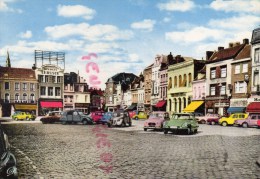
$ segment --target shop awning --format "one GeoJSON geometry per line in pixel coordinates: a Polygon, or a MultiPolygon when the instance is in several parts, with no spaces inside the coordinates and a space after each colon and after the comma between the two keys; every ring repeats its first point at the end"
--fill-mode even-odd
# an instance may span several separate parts
{"type": "Polygon", "coordinates": [[[166,101],[164,100],[162,100],[158,102],[155,107],[159,108],[164,106],[166,103],[166,101]]]}
{"type": "Polygon", "coordinates": [[[253,112],[260,113],[260,102],[253,102],[249,104],[246,109],[246,112],[253,112]]]}
{"type": "Polygon", "coordinates": [[[37,109],[37,105],[35,104],[36,105],[31,105],[19,104],[15,104],[14,106],[16,110],[36,110],[37,109]]]}
{"type": "Polygon", "coordinates": [[[227,113],[234,113],[241,112],[245,112],[245,107],[229,107],[227,111],[227,113]]]}
{"type": "Polygon", "coordinates": [[[132,110],[136,109],[137,105],[137,103],[132,103],[131,106],[128,107],[127,110],[132,110]]]}
{"type": "Polygon", "coordinates": [[[63,108],[62,102],[47,101],[41,101],[40,103],[42,108],[63,108]]]}
{"type": "Polygon", "coordinates": [[[185,112],[191,112],[189,113],[193,112],[198,108],[205,102],[203,101],[193,101],[182,111],[185,112]]]}

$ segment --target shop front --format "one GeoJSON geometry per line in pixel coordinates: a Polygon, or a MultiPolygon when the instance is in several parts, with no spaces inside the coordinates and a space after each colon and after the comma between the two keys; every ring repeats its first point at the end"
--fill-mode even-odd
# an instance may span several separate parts
{"type": "Polygon", "coordinates": [[[229,115],[235,113],[244,113],[246,109],[248,102],[247,98],[239,98],[235,99],[231,99],[230,102],[230,107],[228,108],[227,112],[229,115]]]}
{"type": "Polygon", "coordinates": [[[37,110],[37,104],[14,104],[15,111],[29,112],[30,113],[35,115],[37,110]]]}
{"type": "Polygon", "coordinates": [[[57,100],[53,99],[54,100],[47,99],[49,100],[43,99],[39,99],[39,113],[37,114],[42,115],[46,115],[48,112],[53,111],[63,111],[63,103],[62,99],[57,100]]]}
{"type": "Polygon", "coordinates": [[[227,116],[228,114],[228,112],[227,111],[230,105],[230,104],[229,100],[224,98],[220,99],[211,98],[207,98],[205,104],[206,109],[206,113],[218,114],[222,116],[227,116]]]}
{"type": "Polygon", "coordinates": [[[165,100],[160,100],[155,106],[157,109],[157,111],[166,111],[166,107],[167,101],[165,100]]]}
{"type": "Polygon", "coordinates": [[[183,112],[190,113],[199,113],[204,114],[205,105],[204,107],[203,103],[204,105],[204,101],[192,101],[183,111],[183,112]]]}
{"type": "Polygon", "coordinates": [[[81,111],[81,112],[85,113],[89,113],[88,107],[89,109],[89,104],[87,103],[75,103],[75,110],[81,111]]]}

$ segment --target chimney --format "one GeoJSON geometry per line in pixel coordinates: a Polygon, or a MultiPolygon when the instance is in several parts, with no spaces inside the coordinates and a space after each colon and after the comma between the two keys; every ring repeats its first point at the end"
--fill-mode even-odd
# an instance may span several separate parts
{"type": "Polygon", "coordinates": [[[224,47],[219,46],[218,49],[218,51],[223,50],[224,50],[224,47]]]}
{"type": "Polygon", "coordinates": [[[249,39],[245,38],[244,40],[243,38],[243,44],[249,44],[249,39]]]}
{"type": "Polygon", "coordinates": [[[236,42],[235,41],[234,46],[236,46],[240,45],[240,42],[236,42]]]}
{"type": "Polygon", "coordinates": [[[178,55],[174,58],[176,59],[176,63],[179,63],[180,61],[180,59],[181,55],[178,55]]]}
{"type": "Polygon", "coordinates": [[[230,42],[229,44],[229,48],[232,48],[234,46],[233,42],[230,42]]]}
{"type": "Polygon", "coordinates": [[[208,61],[213,54],[215,52],[211,51],[206,51],[206,61],[208,61]]]}

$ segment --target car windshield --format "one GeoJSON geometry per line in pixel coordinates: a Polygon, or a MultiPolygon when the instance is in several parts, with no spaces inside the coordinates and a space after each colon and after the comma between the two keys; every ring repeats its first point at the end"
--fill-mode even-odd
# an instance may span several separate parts
{"type": "Polygon", "coordinates": [[[189,114],[174,114],[171,119],[175,119],[173,120],[178,119],[190,119],[191,118],[189,114]]]}
{"type": "Polygon", "coordinates": [[[159,118],[163,118],[164,116],[164,114],[162,113],[152,113],[151,112],[150,117],[159,118]]]}
{"type": "Polygon", "coordinates": [[[84,115],[83,112],[78,112],[79,115],[84,115]]]}

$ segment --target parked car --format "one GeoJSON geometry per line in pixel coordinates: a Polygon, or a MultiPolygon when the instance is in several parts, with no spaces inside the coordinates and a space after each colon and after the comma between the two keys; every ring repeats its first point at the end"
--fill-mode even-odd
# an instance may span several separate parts
{"type": "Polygon", "coordinates": [[[0,164],[0,178],[8,178],[17,179],[18,177],[17,166],[16,168],[17,162],[15,157],[10,151],[10,144],[9,144],[7,135],[4,132],[1,125],[0,126],[0,157],[1,155],[0,164]]]}
{"type": "Polygon", "coordinates": [[[147,129],[162,129],[163,127],[163,123],[165,120],[165,118],[169,118],[169,113],[164,111],[155,111],[151,113],[150,114],[149,119],[145,121],[144,126],[144,131],[147,131],[147,129]]]}
{"type": "Polygon", "coordinates": [[[137,111],[139,112],[132,117],[132,118],[136,120],[141,119],[147,119],[147,114],[143,111],[137,111]]]}
{"type": "Polygon", "coordinates": [[[198,123],[203,124],[207,124],[205,123],[209,122],[209,124],[213,124],[211,123],[212,121],[214,125],[214,122],[218,121],[220,117],[220,115],[218,114],[214,114],[208,113],[204,116],[200,116],[196,117],[198,119],[198,123]]]}
{"type": "Polygon", "coordinates": [[[92,120],[96,123],[100,123],[99,122],[103,116],[104,114],[104,112],[102,111],[94,111],[96,112],[91,112],[90,117],[91,115],[92,120]]]}
{"type": "Polygon", "coordinates": [[[128,112],[130,117],[130,118],[134,118],[132,117],[138,113],[138,111],[136,110],[132,111],[130,111],[128,112]]]}
{"type": "Polygon", "coordinates": [[[103,124],[106,124],[110,119],[111,121],[111,119],[113,116],[113,112],[108,112],[104,113],[104,114],[100,120],[99,122],[103,124]]]}
{"type": "Polygon", "coordinates": [[[260,128],[260,120],[258,120],[257,123],[258,128],[260,128]]]}
{"type": "Polygon", "coordinates": [[[166,134],[170,131],[173,132],[186,131],[188,135],[189,134],[197,133],[199,125],[198,124],[197,120],[193,114],[189,113],[174,113],[169,119],[164,122],[163,128],[164,134],[166,134]]]}
{"type": "Polygon", "coordinates": [[[45,116],[40,119],[40,120],[43,124],[50,123],[60,122],[61,113],[63,112],[60,111],[52,111],[50,112],[45,116]]]}
{"type": "Polygon", "coordinates": [[[228,117],[223,117],[219,120],[219,124],[223,126],[232,125],[233,125],[236,120],[246,119],[248,116],[248,114],[246,113],[236,113],[232,114],[228,117]]]}
{"type": "Polygon", "coordinates": [[[107,124],[109,128],[110,127],[115,126],[119,126],[123,127],[127,126],[127,123],[129,127],[130,126],[132,125],[132,119],[130,117],[128,112],[123,110],[118,110],[113,113],[113,117],[109,120],[107,124]]]}
{"type": "Polygon", "coordinates": [[[84,112],[80,112],[75,110],[71,110],[63,112],[62,112],[60,120],[63,123],[61,124],[65,124],[70,123],[68,124],[75,123],[83,123],[84,125],[89,124],[93,124],[93,120],[88,116],[84,114],[82,113],[84,112]]]}
{"type": "Polygon", "coordinates": [[[260,114],[250,113],[246,119],[237,120],[234,122],[234,126],[235,125],[241,126],[245,128],[250,127],[255,127],[259,126],[257,124],[259,120],[260,122],[260,114]]]}
{"type": "Polygon", "coordinates": [[[12,119],[17,120],[35,120],[36,116],[32,114],[31,114],[28,112],[20,112],[16,113],[12,115],[12,119]]]}

